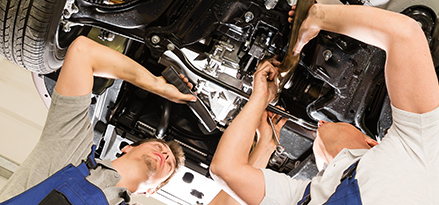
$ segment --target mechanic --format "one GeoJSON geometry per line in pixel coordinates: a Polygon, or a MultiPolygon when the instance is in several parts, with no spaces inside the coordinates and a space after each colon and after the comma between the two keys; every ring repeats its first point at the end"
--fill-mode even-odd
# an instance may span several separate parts
{"type": "Polygon", "coordinates": [[[336,5],[323,5],[315,4],[310,9],[307,17],[302,24],[294,51],[298,53],[308,41],[316,36],[320,30],[343,34],[386,50],[385,76],[387,89],[392,105],[393,123],[381,143],[371,148],[370,141],[365,135],[353,126],[346,123],[320,122],[313,148],[316,156],[326,163],[323,170],[310,181],[295,180],[286,175],[263,169],[258,169],[249,165],[247,155],[259,118],[276,94],[277,87],[275,79],[278,70],[267,61],[260,64],[254,78],[254,90],[248,102],[222,136],[212,162],[210,170],[216,180],[232,190],[229,194],[235,194],[248,204],[423,204],[439,204],[439,174],[439,119],[439,86],[426,38],[418,23],[404,15],[371,7],[336,5]]]}
{"type": "MultiPolygon", "coordinates": [[[[122,79],[148,91],[178,103],[197,100],[195,96],[182,94],[172,85],[165,82],[164,78],[155,76],[142,66],[126,56],[109,48],[99,44],[85,37],[78,37],[69,48],[56,85],[54,91],[46,122],[40,139],[35,148],[3,188],[0,195],[0,201],[9,200],[3,204],[48,204],[123,204],[130,201],[130,194],[151,194],[164,185],[184,161],[184,157],[181,146],[174,142],[167,142],[156,139],[150,139],[128,145],[122,149],[123,155],[113,161],[108,160],[96,161],[91,153],[93,142],[93,132],[89,116],[89,106],[91,102],[91,93],[93,85],[93,75],[122,79]],[[67,175],[73,178],[65,179],[67,175]],[[78,167],[67,166],[71,164],[78,167]]],[[[184,78],[189,87],[193,86],[184,78]]]]}

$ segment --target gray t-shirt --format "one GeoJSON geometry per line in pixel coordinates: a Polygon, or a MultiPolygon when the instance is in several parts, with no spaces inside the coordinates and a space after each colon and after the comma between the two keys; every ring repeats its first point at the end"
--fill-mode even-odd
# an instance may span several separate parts
{"type": "MultiPolygon", "coordinates": [[[[76,166],[86,159],[91,150],[93,136],[93,132],[89,116],[89,107],[91,100],[91,94],[83,96],[62,96],[54,91],[51,104],[43,131],[39,141],[31,153],[12,176],[0,192],[0,202],[11,198],[38,184],[64,167],[71,163],[76,166]]],[[[91,174],[86,179],[101,189],[106,196],[109,204],[119,204],[124,198],[129,201],[129,194],[126,188],[114,187],[121,178],[109,160],[98,161],[98,166],[95,170],[91,170],[91,174]]]]}
{"type": "MultiPolygon", "coordinates": [[[[327,167],[312,179],[311,190],[311,204],[322,204],[328,200],[340,182],[343,171],[361,157],[356,176],[359,186],[362,203],[367,204],[439,204],[439,168],[439,108],[425,114],[417,114],[408,112],[392,107],[393,123],[388,133],[380,144],[369,150],[342,150],[327,167]]],[[[292,179],[286,175],[267,170],[263,170],[265,181],[266,194],[261,204],[279,205],[296,204],[303,196],[305,188],[309,181],[301,181],[292,179]]]]}

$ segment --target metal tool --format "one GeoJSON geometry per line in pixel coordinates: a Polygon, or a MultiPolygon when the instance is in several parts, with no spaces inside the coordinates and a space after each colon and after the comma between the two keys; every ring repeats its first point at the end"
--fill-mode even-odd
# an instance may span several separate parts
{"type": "Polygon", "coordinates": [[[276,146],[276,154],[280,154],[279,155],[283,153],[285,149],[284,148],[280,143],[279,138],[276,131],[273,123],[271,118],[269,117],[268,116],[268,120],[272,129],[273,133],[273,135],[272,135],[275,140],[276,146]]]}
{"type": "MultiPolygon", "coordinates": [[[[278,87],[278,92],[280,93],[284,87],[293,75],[299,63],[300,59],[300,54],[294,52],[294,48],[298,38],[299,31],[303,21],[306,19],[310,7],[314,4],[315,0],[299,0],[297,4],[292,24],[292,28],[288,48],[284,58],[280,65],[278,67],[278,78],[279,82],[278,87]]],[[[280,97],[278,95],[276,98],[280,97]]]]}

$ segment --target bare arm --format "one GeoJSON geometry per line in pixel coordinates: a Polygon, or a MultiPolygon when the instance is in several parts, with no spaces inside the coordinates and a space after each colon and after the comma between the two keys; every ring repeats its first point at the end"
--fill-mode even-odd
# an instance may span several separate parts
{"type": "MultiPolygon", "coordinates": [[[[252,151],[249,157],[249,164],[256,168],[265,168],[267,165],[269,159],[275,148],[275,145],[273,141],[269,141],[265,139],[262,139],[265,141],[262,141],[258,142],[254,149],[252,151]]],[[[239,205],[240,203],[231,196],[228,194],[223,190],[222,189],[209,204],[210,205],[221,205],[225,204],[230,205],[239,205]]],[[[271,138],[271,133],[267,137],[271,138]]]]}
{"type": "Polygon", "coordinates": [[[264,177],[262,171],[251,166],[248,161],[248,156],[255,132],[260,122],[261,117],[266,107],[276,94],[277,86],[273,80],[277,74],[277,70],[272,65],[266,61],[259,66],[257,72],[255,73],[253,93],[248,102],[224,133],[221,139],[211,164],[210,170],[215,180],[223,186],[229,194],[236,195],[248,204],[259,204],[262,200],[265,194],[264,177]]]}
{"type": "MultiPolygon", "coordinates": [[[[256,168],[265,168],[267,165],[271,155],[274,152],[276,145],[272,137],[273,135],[271,126],[267,122],[268,113],[266,110],[262,115],[258,129],[258,140],[256,145],[251,152],[248,161],[249,164],[256,168]]],[[[239,205],[240,203],[228,194],[222,189],[213,200],[208,205],[224,205],[222,204],[232,205],[234,204],[239,205]]],[[[275,126],[278,137],[281,127],[287,122],[286,118],[282,118],[275,126]]],[[[280,116],[272,116],[275,118],[280,116]]]]}
{"type": "Polygon", "coordinates": [[[93,84],[93,75],[102,77],[122,79],[127,81],[141,88],[166,98],[175,102],[183,103],[185,101],[196,100],[195,96],[181,94],[173,85],[167,84],[163,77],[157,77],[152,74],[145,68],[130,58],[107,47],[99,44],[85,37],[80,36],[71,44],[68,51],[56,85],[55,89],[59,94],[69,96],[76,96],[85,95],[91,92],[93,84]]]}
{"type": "Polygon", "coordinates": [[[412,19],[404,15],[371,7],[359,6],[329,5],[320,5],[316,4],[310,10],[308,18],[303,23],[299,36],[299,41],[296,45],[296,51],[298,51],[312,38],[321,30],[329,31],[346,35],[364,42],[381,48],[387,52],[387,59],[385,67],[386,84],[392,104],[396,107],[403,110],[416,113],[424,113],[432,110],[438,107],[439,103],[439,90],[438,83],[427,41],[419,25],[412,19]]]}

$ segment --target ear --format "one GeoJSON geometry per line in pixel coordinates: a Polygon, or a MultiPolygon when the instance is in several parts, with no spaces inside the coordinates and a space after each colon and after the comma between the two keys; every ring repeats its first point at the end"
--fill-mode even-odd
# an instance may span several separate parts
{"type": "Polygon", "coordinates": [[[365,136],[365,140],[366,142],[371,148],[379,144],[379,143],[366,135],[365,136]]]}
{"type": "Polygon", "coordinates": [[[120,150],[124,153],[128,153],[133,147],[131,145],[127,145],[120,150]]]}

